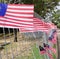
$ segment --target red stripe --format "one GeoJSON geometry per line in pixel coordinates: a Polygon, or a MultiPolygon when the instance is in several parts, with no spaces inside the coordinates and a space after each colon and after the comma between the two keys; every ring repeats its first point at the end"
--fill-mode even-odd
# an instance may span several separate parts
{"type": "MultiPolygon", "coordinates": [[[[7,21],[11,20],[23,22],[32,22],[30,23],[34,22],[30,20],[25,20],[21,19],[23,20],[19,19],[21,20],[9,18],[7,17],[3,17],[6,19],[10,19],[7,21]]],[[[32,18],[32,20],[33,20],[33,19],[32,18]]]]}
{"type": "Polygon", "coordinates": [[[0,23],[0,25],[5,26],[9,26],[18,27],[21,28],[18,26],[10,24],[0,23]]]}
{"type": "Polygon", "coordinates": [[[28,26],[26,25],[33,26],[33,24],[24,24],[20,22],[21,23],[15,22],[13,22],[5,20],[0,20],[1,21],[5,22],[9,22],[15,24],[20,24],[18,25],[22,24],[20,25],[25,25],[28,26]]]}
{"type": "Polygon", "coordinates": [[[9,8],[7,9],[16,10],[34,10],[34,8],[9,8]]]}
{"type": "Polygon", "coordinates": [[[7,11],[8,13],[19,14],[26,14],[33,15],[34,12],[19,12],[7,11]]]}

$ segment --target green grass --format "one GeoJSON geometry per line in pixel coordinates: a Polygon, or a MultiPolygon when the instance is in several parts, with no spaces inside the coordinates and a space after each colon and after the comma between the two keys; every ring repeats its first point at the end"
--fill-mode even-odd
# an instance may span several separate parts
{"type": "Polygon", "coordinates": [[[40,55],[38,48],[37,49],[36,45],[34,45],[33,50],[34,54],[36,58],[37,59],[44,59],[44,56],[40,55]]]}
{"type": "MultiPolygon", "coordinates": [[[[27,56],[26,55],[24,56],[21,55],[20,57],[20,55],[14,58],[17,59],[22,59],[20,58],[25,59],[34,59],[34,57],[37,59],[45,59],[43,55],[40,54],[38,48],[36,46],[36,44],[32,46],[32,49],[34,53],[34,56],[32,52],[27,56]]],[[[5,49],[9,48],[10,49],[9,47],[10,45],[11,44],[7,45],[6,44],[5,49]]],[[[53,58],[56,59],[56,55],[54,54],[53,53],[53,58]]],[[[13,45],[15,48],[16,46],[15,44],[15,46],[13,45]]]]}
{"type": "MultiPolygon", "coordinates": [[[[38,48],[36,48],[36,45],[34,45],[33,50],[34,54],[36,58],[37,59],[45,59],[43,55],[40,55],[38,48]]],[[[53,58],[56,59],[56,55],[54,54],[53,53],[53,58]]],[[[55,46],[56,48],[56,45],[55,46]]]]}
{"type": "Polygon", "coordinates": [[[15,59],[22,59],[20,58],[25,59],[34,59],[35,56],[35,59],[44,59],[44,56],[40,55],[39,52],[38,47],[37,49],[35,44],[32,48],[32,49],[34,53],[35,54],[31,53],[33,54],[30,54],[30,56],[20,56],[22,57],[19,56],[15,59]]]}

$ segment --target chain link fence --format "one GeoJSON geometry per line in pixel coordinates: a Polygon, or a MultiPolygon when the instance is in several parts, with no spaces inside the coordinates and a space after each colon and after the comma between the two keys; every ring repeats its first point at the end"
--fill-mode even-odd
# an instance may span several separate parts
{"type": "MultiPolygon", "coordinates": [[[[36,53],[34,53],[34,51],[33,51],[36,48],[35,46],[37,41],[39,45],[42,43],[42,38],[41,35],[44,35],[41,32],[39,33],[39,32],[36,32],[36,33],[25,33],[23,34],[19,32],[19,29],[15,29],[13,28],[13,29],[10,28],[7,28],[7,31],[6,30],[5,28],[2,28],[2,30],[1,30],[2,33],[0,33],[0,59],[37,59],[35,55],[36,53]],[[6,33],[6,32],[8,32],[6,33]],[[12,30],[12,31],[11,31],[12,30]],[[41,34],[41,35],[40,34],[41,34]],[[41,42],[41,43],[40,42],[41,42]]],[[[0,0],[0,2],[2,2],[2,3],[11,3],[11,4],[14,3],[14,4],[17,4],[21,2],[21,0],[0,0]]],[[[40,58],[40,57],[39,58],[40,58]]]]}

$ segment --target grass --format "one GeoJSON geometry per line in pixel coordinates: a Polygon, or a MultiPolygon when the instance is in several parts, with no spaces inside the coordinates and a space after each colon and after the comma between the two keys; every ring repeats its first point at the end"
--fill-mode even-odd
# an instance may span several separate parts
{"type": "Polygon", "coordinates": [[[37,49],[35,44],[32,48],[33,53],[32,53],[28,56],[23,56],[19,57],[21,56],[16,57],[16,59],[21,59],[19,58],[26,59],[44,59],[44,56],[39,54],[39,52],[38,47],[37,49]]]}
{"type": "Polygon", "coordinates": [[[33,46],[33,51],[36,58],[37,59],[44,59],[44,56],[40,55],[38,48],[37,49],[36,45],[33,46]]]}
{"type": "MultiPolygon", "coordinates": [[[[13,59],[22,59],[20,58],[25,59],[45,59],[44,56],[39,53],[39,49],[35,46],[37,45],[35,44],[31,47],[32,49],[31,48],[32,51],[30,51],[29,55],[21,55],[15,56],[15,58],[13,59]],[[33,51],[33,53],[31,52],[33,51]]],[[[9,45],[10,46],[10,44],[5,46],[5,50],[6,48],[10,49],[9,45]]],[[[56,59],[56,55],[54,54],[53,53],[53,58],[56,59]]],[[[17,47],[16,44],[16,42],[13,46],[13,47],[17,47]]]]}
{"type": "MultiPolygon", "coordinates": [[[[36,58],[37,59],[45,59],[43,55],[40,54],[38,48],[37,49],[35,44],[33,47],[33,51],[36,58]]],[[[52,54],[54,59],[56,59],[56,55],[54,54],[52,54]]]]}
{"type": "MultiPolygon", "coordinates": [[[[38,48],[37,49],[35,42],[37,41],[33,40],[30,42],[28,39],[26,43],[24,40],[21,40],[18,44],[18,42],[16,43],[17,42],[13,42],[10,44],[3,47],[5,48],[1,51],[4,51],[2,52],[6,54],[6,48],[9,55],[9,57],[11,57],[11,45],[12,43],[13,52],[15,53],[13,53],[15,57],[13,58],[16,59],[34,59],[35,56],[35,59],[45,59],[43,55],[40,54],[38,48]],[[31,50],[33,50],[34,54],[33,55],[32,51],[27,51],[26,49],[28,49],[31,44],[32,43],[34,44],[31,46],[31,50]],[[21,53],[19,52],[23,53],[17,56],[16,55],[16,47],[18,51],[17,53],[21,53]],[[20,43],[20,44],[21,52],[19,48],[19,43],[20,43]],[[23,50],[24,50],[24,51],[23,52],[23,50]]],[[[53,54],[54,59],[56,59],[56,56],[53,54]]],[[[56,46],[57,45],[54,45],[54,49],[56,46]]],[[[10,39],[10,38],[9,37],[9,39],[10,39]]],[[[12,39],[13,39],[13,38],[12,37],[12,39]]],[[[31,40],[31,39],[30,38],[30,40],[31,40]]],[[[40,42],[39,41],[39,43],[40,43],[40,42]]],[[[4,55],[3,54],[3,56],[4,56],[4,55]]],[[[3,57],[3,59],[4,59],[4,58],[3,57]]],[[[10,58],[10,59],[11,59],[12,58],[10,58]]]]}

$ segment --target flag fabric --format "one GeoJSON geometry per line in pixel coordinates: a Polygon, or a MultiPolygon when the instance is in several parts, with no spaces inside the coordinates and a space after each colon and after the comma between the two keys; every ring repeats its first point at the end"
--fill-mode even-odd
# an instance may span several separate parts
{"type": "Polygon", "coordinates": [[[51,47],[49,49],[54,53],[56,54],[56,49],[55,49],[51,47]]]}
{"type": "Polygon", "coordinates": [[[3,16],[1,17],[0,18],[0,27],[13,28],[19,28],[28,27],[33,25],[33,21],[32,23],[33,19],[34,9],[34,5],[30,5],[22,4],[8,4],[0,3],[0,16],[3,16]]]}
{"type": "Polygon", "coordinates": [[[19,28],[20,32],[34,32],[39,31],[48,32],[50,28],[47,23],[46,23],[40,19],[36,18],[34,18],[34,5],[18,4],[8,4],[0,3],[0,17],[1,15],[0,20],[0,27],[13,28],[19,28]]]}
{"type": "Polygon", "coordinates": [[[40,19],[36,18],[32,19],[34,20],[34,24],[37,31],[48,32],[49,32],[49,28],[50,29],[47,23],[46,23],[40,19]]]}
{"type": "Polygon", "coordinates": [[[50,28],[53,29],[57,29],[57,27],[58,26],[54,25],[54,23],[47,23],[50,28]]]}
{"type": "Polygon", "coordinates": [[[46,54],[46,50],[41,46],[39,46],[40,54],[42,55],[46,54]]]}
{"type": "Polygon", "coordinates": [[[50,59],[54,59],[52,55],[53,54],[47,53],[50,59]]]}
{"type": "Polygon", "coordinates": [[[58,43],[57,42],[57,34],[55,33],[54,32],[52,40],[48,40],[54,44],[58,43]]]}
{"type": "Polygon", "coordinates": [[[26,27],[28,28],[24,27],[20,28],[21,32],[35,32],[39,31],[46,32],[46,34],[49,30],[50,29],[47,23],[46,23],[40,19],[36,18],[33,18],[32,24],[33,22],[33,24],[29,26],[26,27]]]}
{"type": "Polygon", "coordinates": [[[44,43],[43,45],[44,45],[45,50],[50,50],[54,53],[56,54],[56,49],[53,48],[47,44],[44,43]]]}
{"type": "Polygon", "coordinates": [[[57,42],[57,30],[56,32],[57,28],[52,22],[50,25],[49,23],[49,25],[51,29],[49,33],[49,38],[48,36],[49,41],[53,43],[54,44],[58,43],[57,42]]]}
{"type": "Polygon", "coordinates": [[[7,4],[4,4],[0,3],[0,16],[4,16],[7,8],[7,4]]]}

